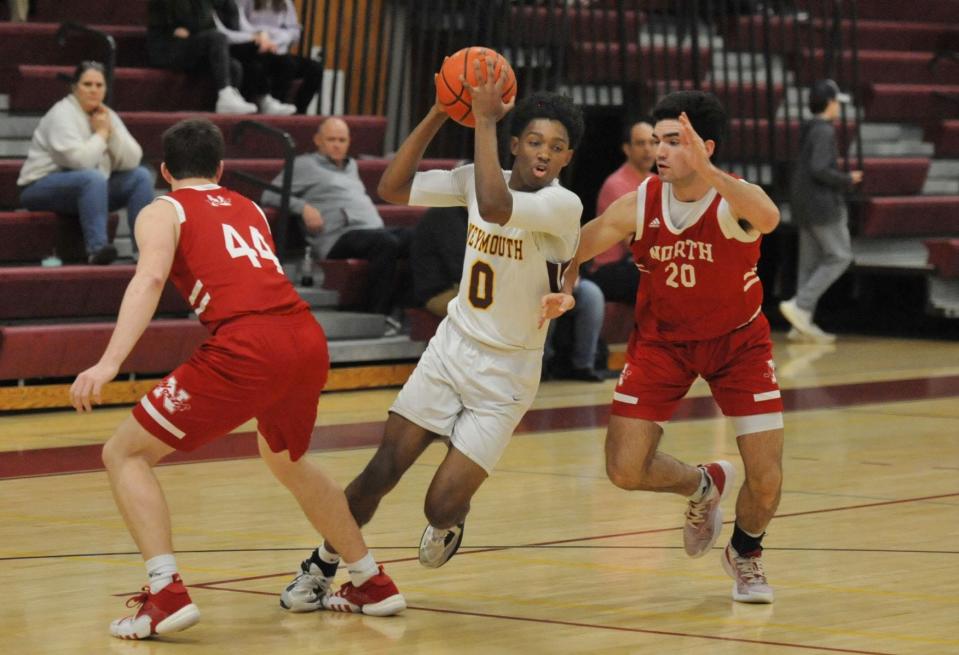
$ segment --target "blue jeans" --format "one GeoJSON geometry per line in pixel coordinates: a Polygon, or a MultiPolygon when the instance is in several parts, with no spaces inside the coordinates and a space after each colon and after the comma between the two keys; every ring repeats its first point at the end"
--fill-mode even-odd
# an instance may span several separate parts
{"type": "Polygon", "coordinates": [[[546,361],[551,359],[554,353],[551,342],[558,321],[573,321],[573,347],[570,356],[570,365],[575,369],[593,369],[605,312],[605,299],[600,287],[590,280],[581,277],[572,293],[576,303],[573,309],[559,318],[551,321],[544,349],[546,361]]]}
{"type": "Polygon", "coordinates": [[[57,213],[78,215],[86,250],[89,255],[95,254],[109,243],[107,232],[107,220],[109,212],[125,206],[132,240],[135,219],[141,209],[154,200],[152,175],[146,167],[141,166],[128,171],[114,171],[108,179],[98,170],[82,170],[54,172],[30,184],[21,191],[20,198],[24,207],[32,211],[48,211],[57,213]]]}

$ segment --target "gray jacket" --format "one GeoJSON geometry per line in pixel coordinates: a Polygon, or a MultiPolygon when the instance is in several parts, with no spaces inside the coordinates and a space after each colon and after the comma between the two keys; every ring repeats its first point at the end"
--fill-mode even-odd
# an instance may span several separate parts
{"type": "Polygon", "coordinates": [[[845,200],[843,194],[853,187],[851,175],[838,169],[838,150],[834,126],[822,118],[816,117],[803,124],[800,139],[800,153],[792,176],[790,199],[793,219],[799,224],[826,224],[840,221],[843,214],[845,200]]]}
{"type": "MultiPolygon", "coordinates": [[[[359,175],[356,160],[350,157],[342,169],[325,156],[317,153],[299,155],[294,161],[291,190],[290,209],[291,213],[302,216],[304,204],[309,204],[319,211],[324,221],[324,227],[319,233],[306,235],[316,258],[324,259],[339,237],[347,232],[358,229],[382,229],[384,224],[359,175]]],[[[274,207],[280,206],[280,195],[272,191],[263,191],[261,205],[274,207]]],[[[279,186],[282,182],[282,173],[273,180],[273,184],[279,186]]]]}

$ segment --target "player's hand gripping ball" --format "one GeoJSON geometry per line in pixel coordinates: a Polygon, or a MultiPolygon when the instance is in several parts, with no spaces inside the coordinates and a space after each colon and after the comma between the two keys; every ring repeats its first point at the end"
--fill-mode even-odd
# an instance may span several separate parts
{"type": "Polygon", "coordinates": [[[479,46],[472,46],[463,49],[446,58],[436,78],[437,100],[444,110],[453,120],[467,127],[475,127],[475,118],[472,112],[472,97],[469,87],[462,84],[460,76],[466,79],[468,86],[479,86],[474,67],[474,61],[479,58],[485,70],[485,61],[491,58],[495,60],[494,69],[494,79],[499,79],[501,75],[505,75],[502,98],[504,103],[509,103],[516,95],[517,87],[515,75],[509,63],[503,56],[491,49],[479,46]]]}

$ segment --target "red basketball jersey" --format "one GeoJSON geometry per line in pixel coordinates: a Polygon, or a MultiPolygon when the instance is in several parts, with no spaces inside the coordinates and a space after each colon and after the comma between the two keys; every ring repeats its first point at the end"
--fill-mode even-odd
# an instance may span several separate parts
{"type": "Polygon", "coordinates": [[[722,198],[713,188],[702,201],[704,208],[698,216],[690,216],[684,227],[678,229],[670,218],[668,197],[664,207],[664,196],[671,193],[670,185],[651,175],[637,189],[637,236],[631,247],[636,264],[641,273],[635,309],[636,326],[631,339],[678,341],[700,341],[724,335],[747,323],[758,315],[761,309],[763,293],[756,269],[760,253],[761,234],[754,231],[746,232],[732,216],[721,216],[719,209],[722,198]]]}
{"type": "Polygon", "coordinates": [[[174,205],[180,224],[180,237],[170,275],[170,279],[197,314],[200,321],[213,333],[222,322],[246,315],[269,315],[286,314],[309,309],[287,278],[274,251],[275,247],[265,215],[256,204],[238,193],[214,184],[182,188],[160,198],[174,205]]]}

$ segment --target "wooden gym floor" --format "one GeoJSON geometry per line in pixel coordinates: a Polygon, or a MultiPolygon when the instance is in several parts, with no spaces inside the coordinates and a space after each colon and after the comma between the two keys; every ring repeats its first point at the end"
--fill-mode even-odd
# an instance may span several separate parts
{"type": "MultiPolygon", "coordinates": [[[[733,603],[718,557],[729,533],[734,494],[726,501],[727,527],[714,552],[699,560],[686,559],[681,546],[682,498],[620,491],[605,479],[602,443],[613,383],[547,382],[498,468],[475,498],[461,551],[441,570],[425,570],[416,561],[425,489],[444,448],[433,446],[386,500],[364,534],[405,594],[411,607],[399,617],[375,618],[327,613],[288,614],[278,606],[278,593],[317,539],[289,496],[255,458],[250,425],[192,457],[158,469],[172,508],[179,566],[204,617],[196,627],[165,639],[131,644],[108,637],[107,624],[124,613],[123,600],[145,581],[144,570],[112,502],[97,450],[129,408],[101,408],[88,417],[65,411],[1,416],[0,426],[0,653],[338,653],[661,653],[779,654],[802,653],[934,654],[959,652],[959,373],[959,343],[846,337],[834,347],[788,344],[777,334],[777,371],[788,409],[783,500],[766,538],[766,567],[777,595],[774,606],[750,606],[733,603]]],[[[345,485],[368,460],[395,389],[330,393],[323,397],[311,456],[345,485]]],[[[733,436],[700,381],[663,438],[663,449],[692,463],[725,456],[741,468],[733,436]]]]}

